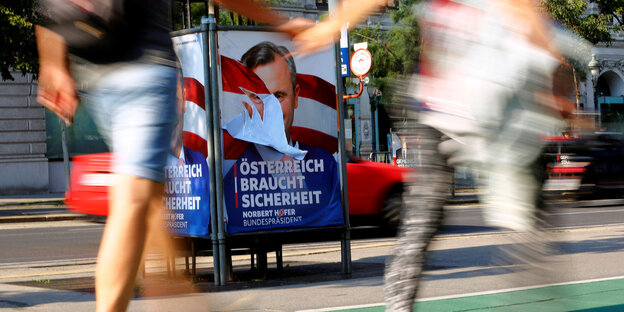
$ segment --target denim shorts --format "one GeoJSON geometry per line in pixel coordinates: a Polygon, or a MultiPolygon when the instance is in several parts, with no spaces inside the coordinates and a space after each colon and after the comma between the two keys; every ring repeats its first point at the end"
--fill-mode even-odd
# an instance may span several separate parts
{"type": "Polygon", "coordinates": [[[176,98],[176,68],[161,65],[136,63],[122,66],[106,73],[83,94],[83,102],[114,155],[112,172],[126,174],[163,183],[164,179],[164,169],[170,149],[172,136],[177,121],[176,98]]]}

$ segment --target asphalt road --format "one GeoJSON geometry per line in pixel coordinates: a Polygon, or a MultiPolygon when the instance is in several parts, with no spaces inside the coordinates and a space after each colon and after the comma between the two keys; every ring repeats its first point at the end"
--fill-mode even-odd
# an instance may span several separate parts
{"type": "MultiPolygon", "coordinates": [[[[103,228],[103,224],[81,221],[67,221],[65,222],[42,222],[27,224],[0,224],[0,264],[20,263],[34,261],[51,261],[81,259],[95,259],[103,228]]],[[[550,215],[551,229],[563,229],[624,224],[624,206],[603,206],[588,208],[552,208],[550,215]]],[[[446,210],[446,219],[440,235],[486,234],[500,231],[499,229],[485,226],[482,216],[482,208],[477,204],[449,206],[446,210]]],[[[352,232],[352,240],[388,237],[388,234],[374,227],[355,227],[352,232]]]]}
{"type": "Polygon", "coordinates": [[[78,221],[74,222],[65,221],[63,222],[39,222],[28,225],[22,224],[23,227],[15,228],[15,224],[7,224],[0,226],[0,260],[0,264],[15,263],[21,263],[33,261],[38,261],[42,262],[49,261],[92,258],[96,257],[104,225],[78,221]]]}

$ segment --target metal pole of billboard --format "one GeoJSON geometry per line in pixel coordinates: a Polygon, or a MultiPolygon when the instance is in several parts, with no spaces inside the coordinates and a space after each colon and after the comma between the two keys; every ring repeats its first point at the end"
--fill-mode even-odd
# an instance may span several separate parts
{"type": "Polygon", "coordinates": [[[217,26],[214,11],[214,5],[209,1],[210,13],[208,18],[209,36],[210,62],[210,91],[212,103],[212,120],[213,124],[212,131],[214,140],[213,147],[215,167],[215,194],[216,200],[218,232],[217,234],[218,242],[219,266],[220,272],[219,277],[220,279],[219,284],[224,286],[229,277],[229,273],[226,256],[224,215],[223,206],[223,188],[221,151],[220,116],[218,81],[218,70],[217,66],[218,62],[217,45],[217,26]]]}
{"type": "MultiPolygon", "coordinates": [[[[215,159],[218,157],[211,148],[215,139],[212,134],[213,125],[212,118],[213,113],[211,104],[212,102],[212,93],[209,91],[205,97],[207,138],[207,143],[209,151],[209,158],[210,178],[209,182],[211,230],[210,236],[212,244],[213,256],[214,285],[220,285],[220,266],[218,248],[218,216],[216,200],[216,184],[218,173],[215,169],[215,159]]],[[[202,38],[202,43],[205,50],[203,55],[204,59],[204,73],[205,81],[210,81],[210,54],[207,49],[209,40],[208,35],[208,18],[202,17],[200,29],[202,38]]]]}
{"type": "MultiPolygon", "coordinates": [[[[338,139],[339,144],[340,166],[341,185],[342,185],[341,199],[343,204],[343,214],[345,222],[345,228],[342,233],[341,242],[341,252],[342,274],[351,274],[352,270],[351,255],[350,220],[349,215],[347,179],[346,164],[346,156],[345,135],[344,131],[345,127],[344,120],[345,112],[343,96],[338,96],[338,120],[339,124],[338,139]]],[[[337,94],[342,95],[344,91],[341,83],[337,83],[337,94]]],[[[339,63],[336,67],[336,71],[337,77],[341,77],[341,69],[339,63]]],[[[336,58],[338,61],[340,56],[338,46],[336,46],[336,58]]]]}
{"type": "MultiPolygon", "coordinates": [[[[338,120],[339,124],[338,135],[340,162],[340,172],[342,188],[341,197],[343,205],[343,212],[345,223],[345,228],[342,233],[341,242],[341,252],[342,274],[351,274],[352,270],[351,262],[350,229],[350,224],[348,204],[347,187],[346,162],[345,137],[344,131],[345,127],[344,120],[345,112],[343,96],[344,93],[342,81],[342,73],[340,61],[340,45],[336,44],[334,49],[336,62],[336,77],[337,81],[336,88],[338,104],[338,120]]],[[[335,11],[337,3],[338,4],[336,0],[328,0],[328,8],[331,16],[335,11]]]]}

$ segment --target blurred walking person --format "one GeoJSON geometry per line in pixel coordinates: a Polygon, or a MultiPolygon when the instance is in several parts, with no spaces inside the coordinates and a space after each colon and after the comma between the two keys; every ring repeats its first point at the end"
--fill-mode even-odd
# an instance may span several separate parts
{"type": "MultiPolygon", "coordinates": [[[[414,135],[406,141],[408,158],[421,161],[403,194],[402,224],[392,260],[387,264],[385,275],[385,295],[387,311],[412,311],[429,244],[442,223],[444,205],[452,178],[452,167],[463,163],[479,168],[484,175],[488,192],[484,199],[487,225],[511,229],[525,234],[519,242],[519,248],[508,252],[515,264],[523,262],[539,266],[535,261],[542,261],[547,249],[537,231],[540,225],[537,208],[541,186],[536,169],[542,146],[541,138],[561,127],[561,104],[554,92],[553,75],[565,62],[552,43],[548,22],[538,13],[532,0],[493,0],[472,1],[433,0],[425,3],[414,11],[419,14],[422,33],[422,52],[419,73],[413,75],[408,90],[401,90],[408,99],[402,108],[406,108],[404,119],[408,121],[414,135]]],[[[357,13],[365,13],[382,4],[378,1],[348,1],[333,18],[295,37],[295,44],[303,54],[319,48],[334,38],[340,26],[349,21],[353,26],[361,17],[357,13]],[[360,10],[353,13],[352,6],[361,6],[360,10]]]]}
{"type": "Polygon", "coordinates": [[[537,167],[543,144],[540,138],[553,132],[561,126],[558,104],[553,95],[553,74],[563,62],[559,53],[551,44],[548,23],[540,16],[531,0],[511,1],[439,1],[429,2],[421,11],[421,20],[423,44],[420,73],[414,76],[411,95],[422,104],[413,120],[421,141],[407,143],[414,151],[420,142],[422,165],[404,195],[404,221],[394,258],[386,270],[386,303],[389,311],[411,311],[417,295],[418,284],[426,258],[424,253],[443,220],[443,205],[447,196],[453,167],[459,164],[467,164],[479,169],[487,194],[483,197],[485,221],[488,225],[517,231],[515,250],[502,250],[505,255],[495,255],[506,264],[526,264],[543,269],[542,263],[548,252],[544,237],[539,234],[540,220],[537,207],[541,190],[537,167]]]}
{"type": "MultiPolygon", "coordinates": [[[[72,121],[78,102],[78,92],[114,155],[112,171],[116,174],[114,184],[110,189],[109,213],[99,250],[96,271],[96,311],[123,311],[127,308],[148,233],[152,231],[164,231],[160,221],[164,190],[164,170],[170,150],[171,137],[178,119],[176,109],[176,61],[170,36],[171,26],[171,0],[155,0],[148,3],[141,0],[48,0],[43,2],[42,13],[48,17],[48,24],[35,27],[40,61],[38,101],[54,112],[68,124],[72,121]]],[[[223,5],[258,21],[278,26],[278,29],[293,34],[309,26],[309,22],[302,19],[290,20],[267,9],[263,5],[251,0],[223,1],[223,5]]]]}

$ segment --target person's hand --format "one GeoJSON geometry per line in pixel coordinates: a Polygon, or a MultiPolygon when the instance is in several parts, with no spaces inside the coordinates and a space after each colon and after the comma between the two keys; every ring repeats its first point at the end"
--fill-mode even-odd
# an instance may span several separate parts
{"type": "Polygon", "coordinates": [[[277,31],[285,33],[292,37],[296,36],[302,32],[316,25],[316,21],[309,19],[300,17],[296,17],[287,21],[280,25],[275,27],[277,31]]]}
{"type": "Polygon", "coordinates": [[[327,48],[336,42],[337,42],[340,36],[340,29],[341,25],[339,23],[331,21],[327,21],[319,23],[315,26],[305,30],[294,36],[293,41],[296,51],[295,53],[302,55],[309,54],[327,48]]]}
{"type": "Polygon", "coordinates": [[[67,68],[51,64],[41,64],[38,79],[38,90],[37,98],[38,102],[55,113],[69,125],[72,122],[74,114],[78,104],[78,99],[74,81],[67,68]]]}
{"type": "Polygon", "coordinates": [[[563,97],[555,97],[556,109],[561,113],[562,117],[567,118],[571,118],[576,110],[576,103],[569,100],[563,97]]]}

